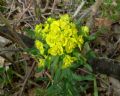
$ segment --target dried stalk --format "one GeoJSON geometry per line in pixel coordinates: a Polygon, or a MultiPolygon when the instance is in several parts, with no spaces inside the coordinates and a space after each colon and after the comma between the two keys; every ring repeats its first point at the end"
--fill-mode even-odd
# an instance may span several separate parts
{"type": "Polygon", "coordinates": [[[0,19],[6,26],[10,31],[9,30],[11,37],[12,35],[14,39],[15,38],[16,43],[17,43],[23,48],[27,48],[27,47],[18,35],[16,31],[14,30],[13,29],[8,20],[4,17],[2,13],[0,11],[0,19]]]}

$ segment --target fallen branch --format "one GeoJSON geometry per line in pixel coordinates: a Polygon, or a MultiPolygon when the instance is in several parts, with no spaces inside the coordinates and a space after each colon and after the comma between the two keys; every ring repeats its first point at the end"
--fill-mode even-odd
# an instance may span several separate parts
{"type": "Polygon", "coordinates": [[[115,60],[107,58],[101,57],[103,58],[99,57],[97,58],[92,59],[94,60],[89,61],[89,62],[92,66],[94,72],[97,73],[105,74],[109,76],[113,77],[119,80],[120,80],[120,61],[115,60]]]}
{"type": "Polygon", "coordinates": [[[8,29],[11,36],[13,36],[14,39],[15,37],[14,41],[15,39],[17,43],[23,48],[27,48],[27,47],[22,40],[18,35],[17,33],[12,27],[8,20],[4,17],[2,13],[0,11],[0,19],[5,25],[8,29]]]}
{"type": "MultiPolygon", "coordinates": [[[[36,87],[41,88],[41,86],[40,85],[36,83],[31,80],[28,80],[29,83],[36,86],[36,87]]],[[[14,71],[13,72],[14,74],[23,80],[24,80],[24,76],[23,76],[18,73],[14,71]]]]}
{"type": "Polygon", "coordinates": [[[32,65],[32,66],[30,70],[29,72],[28,70],[28,74],[27,72],[26,77],[23,83],[23,85],[20,92],[19,96],[23,96],[23,92],[28,81],[34,68],[36,64],[35,65],[35,61],[32,65]]]}
{"type": "Polygon", "coordinates": [[[82,8],[85,4],[86,1],[84,0],[82,0],[82,2],[78,7],[72,17],[73,18],[75,18],[79,12],[80,12],[82,8]]]}
{"type": "MultiPolygon", "coordinates": [[[[5,25],[4,27],[0,27],[0,36],[4,37],[4,38],[8,39],[14,43],[19,43],[15,41],[17,40],[12,36],[11,37],[10,31],[5,25]]],[[[34,43],[34,40],[28,37],[29,36],[22,35],[18,33],[17,34],[24,44],[26,46],[29,48],[33,47],[34,43]]]]}

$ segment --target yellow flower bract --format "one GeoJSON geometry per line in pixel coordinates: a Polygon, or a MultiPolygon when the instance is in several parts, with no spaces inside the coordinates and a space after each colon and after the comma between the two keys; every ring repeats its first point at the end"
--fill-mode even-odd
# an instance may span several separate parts
{"type": "Polygon", "coordinates": [[[71,67],[71,65],[75,60],[76,62],[77,58],[69,56],[70,55],[66,55],[63,60],[63,63],[62,68],[66,68],[71,67]]]}
{"type": "Polygon", "coordinates": [[[83,26],[82,25],[81,30],[84,36],[88,36],[89,32],[89,28],[87,26],[83,26]]]}
{"type": "Polygon", "coordinates": [[[36,40],[35,43],[36,48],[40,51],[41,54],[44,54],[44,50],[43,43],[38,40],[36,40]]]}
{"type": "MultiPolygon", "coordinates": [[[[36,25],[35,30],[35,34],[40,36],[42,40],[43,40],[47,43],[50,48],[48,49],[48,53],[52,55],[61,55],[65,53],[63,52],[70,53],[71,53],[75,47],[79,46],[81,50],[81,48],[84,41],[82,37],[83,36],[78,36],[78,31],[75,24],[72,21],[71,23],[71,19],[68,14],[64,14],[66,15],[62,15],[61,14],[60,19],[57,20],[52,18],[48,18],[44,24],[42,24],[36,25]]],[[[82,30],[88,31],[86,27],[83,27],[82,30]]],[[[35,46],[39,49],[43,49],[42,50],[44,49],[40,46],[39,47],[41,48],[38,48],[38,46],[35,46]]],[[[44,53],[43,51],[40,52],[44,53]]]]}
{"type": "Polygon", "coordinates": [[[39,59],[38,67],[44,67],[45,66],[44,62],[45,64],[45,59],[39,59]]]}
{"type": "Polygon", "coordinates": [[[49,53],[54,56],[58,55],[62,55],[63,53],[63,48],[58,44],[55,45],[48,50],[48,54],[49,53]]]}

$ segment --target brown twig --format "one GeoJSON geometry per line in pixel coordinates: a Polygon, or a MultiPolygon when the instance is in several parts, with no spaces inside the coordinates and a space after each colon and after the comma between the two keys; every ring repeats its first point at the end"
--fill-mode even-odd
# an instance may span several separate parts
{"type": "Polygon", "coordinates": [[[55,6],[57,2],[57,0],[54,0],[51,11],[52,14],[54,11],[55,6]]]}
{"type": "MultiPolygon", "coordinates": [[[[1,36],[12,41],[13,43],[17,43],[16,38],[13,37],[10,33],[11,33],[9,29],[6,27],[0,27],[0,36],[1,36]]],[[[25,45],[26,46],[30,48],[33,47],[34,43],[34,40],[30,38],[27,36],[23,35],[19,33],[16,34],[18,35],[21,40],[22,38],[22,41],[25,45]],[[27,39],[26,40],[26,38],[27,38],[27,39]]],[[[18,42],[18,44],[19,44],[19,43],[18,42]]]]}
{"type": "Polygon", "coordinates": [[[103,2],[103,0],[96,0],[96,1],[91,7],[91,12],[90,17],[86,24],[91,30],[94,24],[95,19],[94,21],[95,17],[95,16],[99,8],[103,2]]]}
{"type": "Polygon", "coordinates": [[[6,34],[4,31],[3,33],[1,29],[0,31],[0,36],[4,37],[5,38],[10,40],[15,43],[16,41],[10,34],[6,34]]]}
{"type": "MultiPolygon", "coordinates": [[[[13,72],[14,74],[23,80],[24,80],[24,76],[23,76],[18,73],[14,71],[13,72]]],[[[28,80],[28,82],[40,88],[41,88],[40,85],[39,85],[31,80],[28,80]]]]}
{"type": "Polygon", "coordinates": [[[12,35],[14,39],[15,37],[16,43],[17,43],[23,48],[27,48],[27,47],[18,35],[16,31],[15,33],[15,29],[14,31],[8,20],[3,16],[1,12],[0,13],[0,19],[7,27],[10,31],[9,31],[11,35],[11,37],[12,35]]]}
{"type": "Polygon", "coordinates": [[[46,4],[44,8],[44,9],[41,10],[42,13],[46,11],[48,7],[49,3],[50,0],[46,0],[46,4]]]}
{"type": "Polygon", "coordinates": [[[82,0],[82,2],[78,7],[74,13],[72,17],[73,18],[75,18],[79,12],[80,12],[86,1],[84,0],[82,0]]]}
{"type": "Polygon", "coordinates": [[[21,22],[20,21],[24,15],[26,11],[28,11],[31,6],[32,2],[32,0],[30,0],[28,6],[23,12],[17,22],[21,22]]]}
{"type": "Polygon", "coordinates": [[[15,9],[13,7],[15,3],[15,1],[13,0],[12,1],[10,8],[10,12],[8,13],[7,20],[9,18],[11,14],[15,9]],[[13,9],[14,9],[14,10],[13,11],[13,9]]]}
{"type": "Polygon", "coordinates": [[[11,48],[0,48],[0,55],[13,52],[13,53],[16,52],[20,52],[23,51],[19,48],[13,48],[15,49],[11,48]]]}
{"type": "Polygon", "coordinates": [[[23,96],[23,92],[27,83],[29,78],[30,78],[32,72],[36,64],[35,61],[32,65],[31,69],[30,70],[26,76],[25,81],[24,79],[23,85],[20,92],[19,96],[23,96]]]}
{"type": "Polygon", "coordinates": [[[51,76],[48,72],[45,72],[45,73],[48,77],[53,84],[53,80],[51,76]]]}
{"type": "MultiPolygon", "coordinates": [[[[39,22],[41,15],[41,10],[39,5],[38,5],[36,0],[33,0],[34,8],[34,12],[36,20],[38,20],[39,22]]],[[[37,23],[39,23],[38,21],[37,23]]]]}

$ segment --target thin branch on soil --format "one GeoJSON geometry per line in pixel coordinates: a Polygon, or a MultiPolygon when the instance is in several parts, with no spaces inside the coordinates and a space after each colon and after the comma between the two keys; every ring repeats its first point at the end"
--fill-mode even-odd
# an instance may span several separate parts
{"type": "Polygon", "coordinates": [[[46,11],[48,9],[49,1],[51,0],[46,0],[46,4],[44,9],[41,10],[42,13],[46,11]]]}
{"type": "Polygon", "coordinates": [[[98,11],[98,10],[103,2],[103,0],[96,0],[96,1],[91,7],[91,12],[90,17],[87,22],[86,24],[91,30],[94,25],[94,20],[95,22],[94,18],[95,20],[95,16],[98,11]]]}
{"type": "MultiPolygon", "coordinates": [[[[36,86],[37,87],[41,88],[41,86],[31,80],[28,80],[28,82],[36,86]]],[[[23,80],[24,80],[24,76],[20,75],[20,74],[14,71],[13,72],[14,74],[23,80]]]]}
{"type": "Polygon", "coordinates": [[[32,2],[32,0],[30,0],[28,6],[23,12],[17,22],[18,24],[22,18],[27,11],[28,11],[31,6],[32,2]]]}
{"type": "Polygon", "coordinates": [[[81,10],[85,4],[86,1],[84,0],[82,0],[82,2],[78,7],[72,17],[75,18],[77,15],[81,10]]]}
{"type": "Polygon", "coordinates": [[[28,81],[34,68],[36,64],[35,61],[32,65],[31,69],[30,70],[26,76],[25,81],[24,79],[23,85],[20,92],[19,96],[23,96],[23,92],[28,81]]]}
{"type": "Polygon", "coordinates": [[[51,13],[53,13],[57,2],[58,2],[58,0],[54,0],[51,11],[51,13]]]}
{"type": "Polygon", "coordinates": [[[0,13],[0,19],[7,27],[10,31],[9,31],[11,35],[11,37],[12,35],[14,39],[15,37],[16,43],[17,43],[23,48],[27,48],[27,47],[18,35],[16,31],[15,33],[15,29],[14,31],[8,20],[3,16],[1,12],[0,13]]]}

